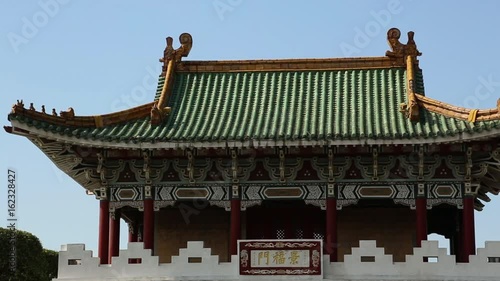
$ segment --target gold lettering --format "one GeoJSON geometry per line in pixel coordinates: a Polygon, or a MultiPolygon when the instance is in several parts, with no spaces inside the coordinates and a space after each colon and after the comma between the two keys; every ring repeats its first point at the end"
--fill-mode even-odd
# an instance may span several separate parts
{"type": "Polygon", "coordinates": [[[279,265],[280,265],[284,264],[286,259],[284,251],[277,251],[273,256],[273,263],[279,265]]]}
{"type": "Polygon", "coordinates": [[[268,265],[269,263],[269,251],[261,251],[263,252],[259,252],[258,257],[258,263],[260,266],[261,262],[261,259],[265,259],[265,265],[268,265]]]}
{"type": "Polygon", "coordinates": [[[289,258],[290,262],[290,264],[295,265],[293,264],[298,264],[298,263],[300,256],[298,251],[291,251],[289,258]]]}

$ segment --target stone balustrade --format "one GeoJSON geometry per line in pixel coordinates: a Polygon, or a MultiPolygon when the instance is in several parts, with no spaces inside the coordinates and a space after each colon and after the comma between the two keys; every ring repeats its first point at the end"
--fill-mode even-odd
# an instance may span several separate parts
{"type": "MultiPolygon", "coordinates": [[[[245,280],[249,279],[258,280],[283,279],[318,280],[319,277],[297,276],[239,276],[238,257],[233,255],[230,262],[219,262],[219,257],[211,254],[211,249],[203,247],[203,242],[188,242],[186,249],[180,249],[178,256],[173,256],[170,264],[160,264],[158,256],[152,256],[150,250],[145,250],[142,243],[129,243],[127,250],[120,250],[119,257],[113,257],[111,265],[99,265],[99,259],[92,256],[92,252],[85,249],[84,244],[70,244],[62,247],[59,256],[59,271],[57,280],[77,281],[90,280],[96,281],[165,280],[245,280]]],[[[376,241],[360,241],[360,246],[352,249],[352,254],[344,256],[344,262],[328,262],[328,256],[324,256],[323,263],[323,275],[319,279],[330,280],[432,280],[500,280],[500,242],[486,242],[485,247],[477,250],[477,255],[470,256],[470,263],[455,263],[455,257],[446,253],[446,249],[438,248],[437,241],[424,241],[421,248],[415,248],[412,255],[406,255],[406,262],[393,262],[392,256],[384,253],[384,249],[376,246],[376,241]]]]}

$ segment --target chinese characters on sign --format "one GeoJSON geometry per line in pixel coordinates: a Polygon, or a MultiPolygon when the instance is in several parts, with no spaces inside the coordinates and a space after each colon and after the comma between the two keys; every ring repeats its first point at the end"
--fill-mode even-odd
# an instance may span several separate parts
{"type": "Polygon", "coordinates": [[[309,267],[309,250],[252,250],[251,253],[252,258],[251,263],[252,267],[309,267]]]}
{"type": "Polygon", "coordinates": [[[240,240],[239,245],[240,275],[321,275],[322,240],[274,240],[270,241],[264,240],[240,240]]]}

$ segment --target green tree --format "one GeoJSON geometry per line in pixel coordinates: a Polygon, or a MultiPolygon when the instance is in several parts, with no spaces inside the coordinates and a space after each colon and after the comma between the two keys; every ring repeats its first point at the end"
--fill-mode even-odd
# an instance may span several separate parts
{"type": "Polygon", "coordinates": [[[58,265],[58,252],[52,250],[44,249],[44,252],[45,258],[44,258],[47,262],[46,275],[47,273],[48,279],[46,280],[52,280],[52,279],[57,277],[58,265]]]}
{"type": "Polygon", "coordinates": [[[57,273],[57,262],[58,256],[57,252],[43,249],[39,239],[31,233],[23,231],[0,228],[0,280],[11,281],[49,281],[56,277],[57,273]]]}

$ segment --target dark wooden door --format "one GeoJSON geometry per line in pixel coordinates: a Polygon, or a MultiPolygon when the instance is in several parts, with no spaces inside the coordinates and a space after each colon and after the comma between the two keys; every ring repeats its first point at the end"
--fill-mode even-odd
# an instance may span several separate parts
{"type": "Polygon", "coordinates": [[[247,239],[323,239],[325,223],[325,213],[320,208],[311,206],[296,204],[269,204],[266,206],[250,208],[247,211],[247,239]]]}

